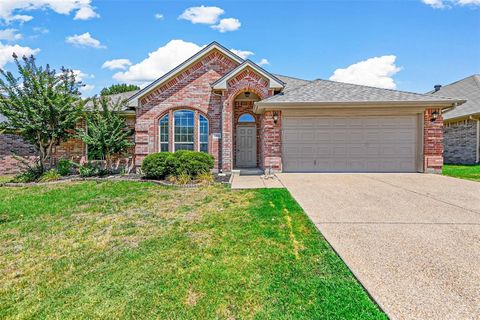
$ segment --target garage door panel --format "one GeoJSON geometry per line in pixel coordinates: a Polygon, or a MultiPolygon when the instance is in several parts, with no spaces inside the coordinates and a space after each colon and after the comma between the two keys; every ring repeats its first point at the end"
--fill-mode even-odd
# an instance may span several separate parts
{"type": "Polygon", "coordinates": [[[294,172],[414,172],[416,168],[417,117],[413,116],[351,117],[345,118],[323,117],[311,117],[307,118],[297,117],[287,117],[283,119],[283,152],[284,170],[294,172]]]}

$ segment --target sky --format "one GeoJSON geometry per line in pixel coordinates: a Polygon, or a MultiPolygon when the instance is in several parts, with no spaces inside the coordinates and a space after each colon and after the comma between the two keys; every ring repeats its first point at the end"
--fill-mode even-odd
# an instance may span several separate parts
{"type": "Polygon", "coordinates": [[[0,68],[13,70],[12,52],[22,55],[35,54],[38,64],[48,64],[57,69],[63,66],[74,70],[85,85],[82,89],[84,96],[96,95],[102,88],[115,83],[130,83],[144,86],[170,70],[212,41],[216,41],[245,58],[249,58],[270,72],[305,79],[326,79],[422,93],[431,90],[435,84],[447,84],[480,72],[480,0],[463,0],[291,1],[170,1],[89,0],[0,0],[0,68]]]}

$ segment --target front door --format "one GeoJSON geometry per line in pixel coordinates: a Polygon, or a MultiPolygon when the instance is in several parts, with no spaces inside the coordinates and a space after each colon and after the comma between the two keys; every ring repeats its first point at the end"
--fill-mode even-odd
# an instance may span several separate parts
{"type": "Polygon", "coordinates": [[[256,126],[237,126],[236,143],[236,167],[256,167],[256,147],[256,126]]]}

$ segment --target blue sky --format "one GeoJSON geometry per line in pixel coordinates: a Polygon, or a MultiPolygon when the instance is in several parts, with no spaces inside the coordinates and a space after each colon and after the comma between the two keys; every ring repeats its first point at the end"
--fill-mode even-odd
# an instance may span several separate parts
{"type": "Polygon", "coordinates": [[[40,64],[48,63],[57,68],[62,65],[80,71],[84,83],[88,84],[84,93],[90,95],[97,93],[105,86],[120,82],[129,82],[143,85],[159,76],[204,45],[216,40],[228,48],[252,52],[248,57],[255,62],[264,62],[263,67],[272,72],[307,79],[323,78],[418,92],[428,91],[437,83],[446,84],[480,72],[480,0],[338,1],[126,1],[64,0],[61,6],[53,0],[1,0],[0,5],[0,67],[11,69],[12,65],[8,60],[11,51],[35,52],[40,64]]]}

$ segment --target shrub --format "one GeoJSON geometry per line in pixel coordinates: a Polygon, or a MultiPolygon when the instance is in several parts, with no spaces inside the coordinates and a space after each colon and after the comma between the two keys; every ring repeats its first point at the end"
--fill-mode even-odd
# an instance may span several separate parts
{"type": "Polygon", "coordinates": [[[178,159],[180,163],[178,173],[186,173],[192,177],[196,177],[202,173],[208,173],[214,166],[214,160],[213,156],[203,152],[187,151],[176,151],[175,155],[178,159]]]}
{"type": "Polygon", "coordinates": [[[34,164],[36,165],[30,166],[24,171],[18,175],[14,177],[13,182],[22,183],[36,182],[42,175],[44,171],[42,166],[38,164],[34,164]]]}
{"type": "Polygon", "coordinates": [[[209,172],[205,172],[207,173],[200,173],[197,177],[198,181],[205,184],[209,184],[214,182],[214,176],[209,172]]]}
{"type": "Polygon", "coordinates": [[[172,173],[166,168],[173,164],[168,164],[167,159],[172,157],[172,153],[161,152],[163,153],[156,153],[146,156],[142,163],[142,171],[145,177],[149,179],[162,179],[172,173]]]}
{"type": "Polygon", "coordinates": [[[58,173],[62,176],[66,176],[71,174],[73,165],[71,161],[67,159],[60,159],[58,163],[57,168],[58,173]]]}
{"type": "Polygon", "coordinates": [[[186,173],[181,173],[175,176],[171,175],[172,176],[168,176],[167,180],[172,183],[179,185],[185,185],[191,183],[192,179],[192,177],[186,173]]]}
{"type": "Polygon", "coordinates": [[[56,169],[52,169],[43,173],[39,180],[39,182],[46,182],[58,180],[62,177],[56,169]]]}
{"type": "Polygon", "coordinates": [[[192,179],[203,173],[208,173],[214,167],[214,160],[212,156],[203,152],[185,151],[181,150],[174,153],[169,153],[165,152],[152,154],[148,155],[144,160],[142,164],[142,171],[145,177],[151,179],[163,179],[169,176],[178,177],[181,175],[188,175],[192,179]]]}

